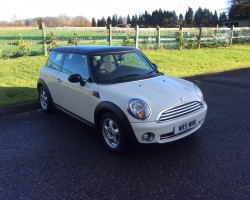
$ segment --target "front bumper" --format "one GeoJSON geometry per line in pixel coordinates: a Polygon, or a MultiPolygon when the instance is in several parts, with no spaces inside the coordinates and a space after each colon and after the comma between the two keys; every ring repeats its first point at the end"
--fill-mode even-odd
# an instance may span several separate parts
{"type": "Polygon", "coordinates": [[[189,135],[197,131],[202,125],[204,123],[207,111],[207,106],[205,102],[203,102],[204,104],[202,109],[196,112],[181,118],[169,121],[159,123],[155,121],[156,122],[147,122],[131,123],[132,128],[139,143],[166,143],[174,141],[180,139],[189,135]],[[196,126],[181,133],[177,134],[175,134],[175,130],[179,125],[187,123],[192,121],[196,119],[196,126]],[[154,138],[151,142],[147,142],[143,140],[142,139],[143,134],[148,133],[148,132],[152,133],[156,136],[154,138]]]}

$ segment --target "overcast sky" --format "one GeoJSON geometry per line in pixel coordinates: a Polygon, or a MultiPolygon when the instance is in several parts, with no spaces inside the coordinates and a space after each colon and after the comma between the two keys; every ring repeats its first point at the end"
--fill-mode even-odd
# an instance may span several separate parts
{"type": "Polygon", "coordinates": [[[118,14],[118,16],[126,17],[129,14],[131,17],[134,13],[138,15],[142,13],[146,10],[151,14],[155,10],[160,8],[163,10],[168,10],[170,11],[175,10],[178,16],[181,12],[184,16],[189,5],[195,12],[199,7],[203,8],[207,8],[211,11],[217,10],[218,13],[225,11],[227,11],[227,0],[158,0],[127,0],[123,1],[119,0],[2,0],[0,7],[0,20],[10,21],[16,19],[22,19],[40,17],[52,16],[67,15],[71,17],[80,15],[84,16],[90,20],[94,17],[99,20],[103,16],[106,18],[114,14],[118,14]]]}

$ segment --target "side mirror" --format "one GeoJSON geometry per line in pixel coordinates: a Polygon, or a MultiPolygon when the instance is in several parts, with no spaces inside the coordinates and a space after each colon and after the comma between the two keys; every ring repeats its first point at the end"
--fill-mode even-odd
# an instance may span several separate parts
{"type": "Polygon", "coordinates": [[[86,82],[86,81],[83,80],[81,76],[82,75],[77,74],[73,74],[68,77],[68,81],[72,83],[78,83],[79,82],[81,86],[85,86],[86,82]]]}
{"type": "Polygon", "coordinates": [[[157,71],[158,66],[156,65],[158,64],[153,63],[152,64],[157,71]]]}

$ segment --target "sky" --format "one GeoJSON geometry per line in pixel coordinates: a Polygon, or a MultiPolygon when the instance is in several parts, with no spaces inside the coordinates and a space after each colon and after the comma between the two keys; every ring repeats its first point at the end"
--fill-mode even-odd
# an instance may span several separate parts
{"type": "Polygon", "coordinates": [[[115,14],[119,16],[125,17],[129,14],[131,16],[135,14],[139,15],[147,11],[151,14],[154,10],[161,8],[162,10],[166,10],[171,11],[175,10],[178,16],[181,12],[184,16],[189,6],[195,11],[200,7],[204,9],[206,8],[213,12],[215,9],[219,13],[227,10],[227,0],[158,0],[127,0],[123,1],[119,0],[2,0],[0,7],[0,21],[10,21],[14,20],[31,18],[40,17],[53,16],[66,15],[70,17],[74,17],[80,15],[85,17],[90,20],[95,17],[97,19],[106,18],[115,14]]]}

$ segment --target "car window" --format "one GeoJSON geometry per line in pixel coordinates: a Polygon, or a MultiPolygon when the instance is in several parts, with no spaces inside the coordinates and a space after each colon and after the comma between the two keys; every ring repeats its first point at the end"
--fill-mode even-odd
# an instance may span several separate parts
{"type": "Polygon", "coordinates": [[[151,70],[153,68],[144,60],[146,59],[142,59],[142,55],[141,54],[131,53],[127,53],[122,56],[122,64],[128,66],[136,68],[139,68],[147,70],[151,70]]]}
{"type": "Polygon", "coordinates": [[[98,83],[113,83],[126,81],[131,80],[138,80],[160,75],[155,69],[149,61],[138,51],[131,52],[127,52],[107,53],[99,55],[92,55],[93,63],[93,73],[98,83]]]}
{"type": "Polygon", "coordinates": [[[48,57],[47,63],[46,65],[51,68],[56,69],[54,70],[58,70],[60,71],[62,67],[63,59],[65,54],[61,52],[57,52],[53,51],[50,54],[49,59],[48,57]]]}
{"type": "Polygon", "coordinates": [[[89,78],[88,65],[88,58],[86,55],[70,53],[67,53],[65,57],[65,60],[63,66],[62,72],[70,75],[76,73],[77,73],[81,75],[83,79],[87,80],[89,78]]]}

